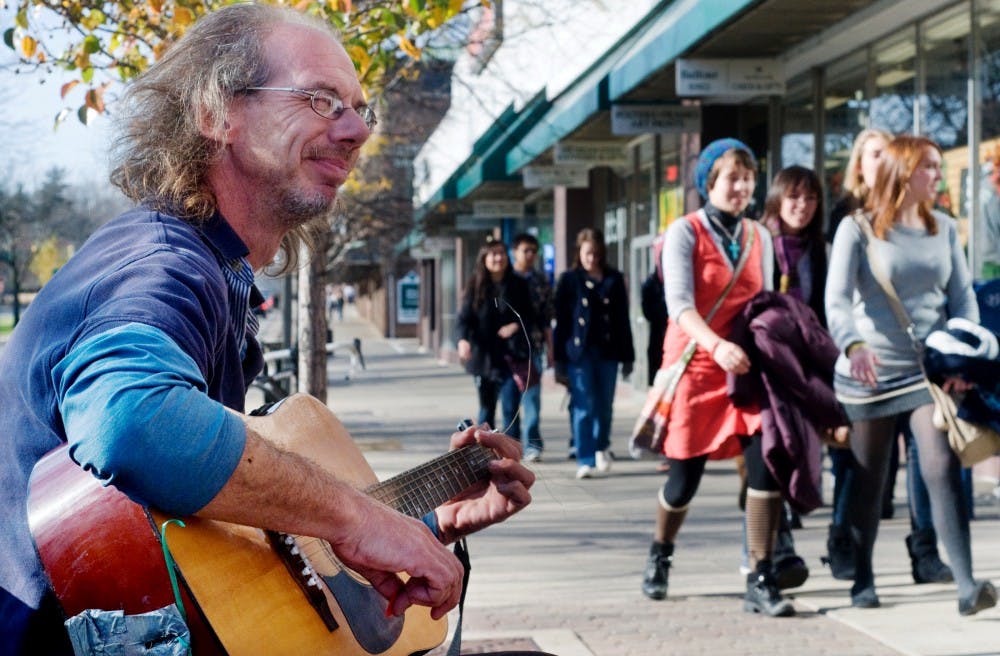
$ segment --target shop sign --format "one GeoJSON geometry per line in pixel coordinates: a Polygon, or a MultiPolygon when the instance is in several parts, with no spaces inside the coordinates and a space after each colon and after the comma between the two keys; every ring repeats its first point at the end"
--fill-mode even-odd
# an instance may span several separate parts
{"type": "Polygon", "coordinates": [[[622,144],[612,142],[592,141],[567,141],[556,143],[554,151],[554,160],[556,164],[578,164],[592,166],[624,166],[627,162],[625,150],[622,144]]]}
{"type": "Polygon", "coordinates": [[[540,165],[538,166],[528,166],[523,169],[523,184],[526,189],[533,189],[548,188],[559,186],[577,188],[585,188],[589,186],[588,167],[583,165],[540,165]]]}
{"type": "Polygon", "coordinates": [[[473,202],[473,214],[477,217],[485,219],[506,218],[523,218],[524,214],[524,204],[520,201],[500,200],[493,199],[489,200],[482,200],[473,202]]]}
{"type": "Polygon", "coordinates": [[[495,217],[483,217],[472,214],[465,214],[461,215],[457,215],[455,219],[455,229],[459,231],[481,231],[492,228],[500,224],[501,220],[495,217]]]}
{"type": "Polygon", "coordinates": [[[653,133],[699,133],[701,129],[701,112],[700,107],[693,105],[624,104],[613,104],[611,113],[612,135],[631,135],[653,133]]]}
{"type": "Polygon", "coordinates": [[[782,95],[786,91],[783,64],[775,59],[677,59],[675,69],[676,92],[678,96],[730,96],[782,95]]]}
{"type": "Polygon", "coordinates": [[[419,278],[416,273],[411,271],[405,276],[397,281],[397,314],[396,319],[398,324],[413,324],[417,322],[419,318],[420,288],[419,283],[419,278]]]}

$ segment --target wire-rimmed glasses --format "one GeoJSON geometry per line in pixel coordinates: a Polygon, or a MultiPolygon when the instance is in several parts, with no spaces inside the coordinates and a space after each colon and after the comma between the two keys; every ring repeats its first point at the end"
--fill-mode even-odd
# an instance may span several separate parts
{"type": "MultiPolygon", "coordinates": [[[[290,87],[246,87],[244,91],[277,91],[286,92],[309,98],[311,108],[317,115],[330,120],[335,120],[341,117],[348,106],[336,93],[328,89],[320,89],[308,90],[290,87]]],[[[369,105],[362,105],[353,109],[363,120],[369,131],[373,130],[377,123],[377,119],[374,109],[369,105]]]]}

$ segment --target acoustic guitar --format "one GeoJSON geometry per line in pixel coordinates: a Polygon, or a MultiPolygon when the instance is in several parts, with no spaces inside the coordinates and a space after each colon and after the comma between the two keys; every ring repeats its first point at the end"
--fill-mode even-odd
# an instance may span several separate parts
{"type": "MultiPolygon", "coordinates": [[[[442,643],[447,633],[447,619],[433,620],[427,607],[411,606],[403,617],[385,617],[387,603],[363,578],[342,565],[324,540],[185,516],[185,527],[169,526],[166,531],[167,544],[175,562],[195,654],[230,654],[307,655],[320,654],[398,656],[424,653],[442,643]]],[[[148,612],[173,603],[174,598],[160,542],[160,525],[172,517],[134,503],[112,487],[102,487],[97,479],[71,461],[65,445],[45,456],[34,468],[30,482],[29,523],[44,567],[67,617],[88,609],[123,610],[127,615],[148,612]]],[[[380,483],[341,423],[326,406],[308,395],[294,395],[282,401],[267,415],[249,418],[250,427],[287,450],[305,455],[339,477],[403,513],[418,518],[488,476],[488,462],[498,456],[478,443],[458,449],[380,483]]]]}

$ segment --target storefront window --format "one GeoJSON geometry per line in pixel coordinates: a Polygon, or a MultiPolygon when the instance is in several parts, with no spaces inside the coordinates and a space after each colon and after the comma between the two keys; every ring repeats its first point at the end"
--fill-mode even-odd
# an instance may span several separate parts
{"type": "Polygon", "coordinates": [[[975,278],[987,280],[1000,278],[1000,9],[995,2],[981,0],[977,3],[975,20],[980,29],[978,60],[980,71],[980,95],[981,99],[980,124],[981,144],[979,161],[983,164],[980,173],[980,209],[975,242],[977,251],[975,278]]]}
{"type": "Polygon", "coordinates": [[[915,58],[916,51],[915,38],[915,29],[911,27],[902,30],[894,36],[884,38],[874,45],[872,66],[874,75],[874,89],[870,105],[870,115],[871,127],[879,128],[894,134],[912,132],[914,128],[914,100],[916,91],[915,58]]]}
{"type": "Polygon", "coordinates": [[[824,93],[825,125],[823,185],[826,196],[825,206],[830,209],[843,194],[843,176],[855,136],[864,128],[869,127],[870,107],[866,91],[869,81],[868,51],[861,49],[849,57],[830,66],[827,70],[827,78],[824,93]]]}
{"type": "Polygon", "coordinates": [[[813,75],[808,73],[791,81],[788,86],[788,92],[785,97],[782,114],[781,168],[796,165],[812,168],[815,164],[815,137],[814,133],[815,123],[814,116],[815,104],[813,100],[813,75]]]}
{"type": "Polygon", "coordinates": [[[939,209],[954,216],[960,215],[960,231],[965,242],[968,228],[967,216],[958,202],[963,172],[968,169],[968,101],[970,17],[969,5],[964,4],[938,15],[923,23],[921,47],[925,77],[920,102],[919,132],[933,139],[941,146],[943,152],[942,171],[943,175],[936,204],[939,209]]]}

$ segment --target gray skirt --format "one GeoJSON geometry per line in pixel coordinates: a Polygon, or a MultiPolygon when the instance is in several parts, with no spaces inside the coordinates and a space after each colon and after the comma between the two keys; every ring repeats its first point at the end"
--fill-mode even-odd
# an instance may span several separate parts
{"type": "Polygon", "coordinates": [[[933,400],[927,387],[925,379],[921,376],[915,380],[911,377],[903,381],[893,381],[885,386],[880,382],[879,387],[874,389],[863,386],[855,380],[836,374],[834,385],[837,397],[850,421],[870,420],[893,416],[908,412],[925,405],[932,404],[933,400]]]}

